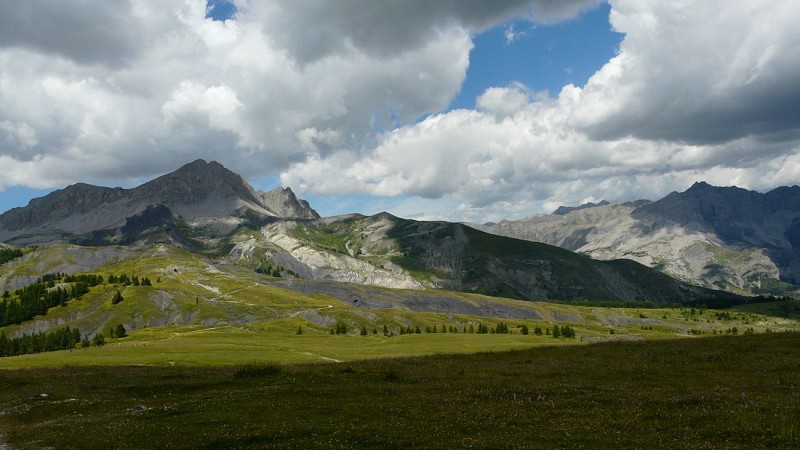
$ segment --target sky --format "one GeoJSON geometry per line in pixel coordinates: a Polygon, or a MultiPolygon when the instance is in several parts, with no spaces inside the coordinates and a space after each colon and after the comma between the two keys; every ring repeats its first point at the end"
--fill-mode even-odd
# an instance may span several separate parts
{"type": "Polygon", "coordinates": [[[800,49],[800,1],[679,0],[652,2],[633,0],[403,0],[274,0],[267,2],[252,0],[76,0],[72,2],[28,0],[0,3],[0,211],[27,204],[30,199],[77,182],[130,188],[200,158],[219,161],[263,190],[288,185],[323,215],[388,211],[403,217],[483,222],[551,212],[560,205],[659,198],[701,180],[720,186],[734,185],[763,192],[778,186],[797,184],[800,177],[800,49]]]}

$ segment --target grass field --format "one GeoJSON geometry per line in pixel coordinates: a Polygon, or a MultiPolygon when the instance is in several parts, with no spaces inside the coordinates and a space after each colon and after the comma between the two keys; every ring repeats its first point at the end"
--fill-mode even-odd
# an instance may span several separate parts
{"type": "MultiPolygon", "coordinates": [[[[637,448],[796,448],[800,447],[800,333],[772,333],[757,335],[608,343],[579,346],[543,347],[518,351],[289,365],[262,364],[220,367],[158,366],[91,366],[45,369],[0,371],[0,443],[16,449],[43,448],[637,448]]],[[[359,341],[357,336],[339,336],[344,340],[359,341]]]]}
{"type": "MultiPolygon", "coordinates": [[[[360,310],[331,299],[320,300],[291,293],[294,297],[280,297],[280,302],[292,304],[283,308],[273,300],[240,292],[236,300],[250,306],[240,312],[257,318],[257,322],[242,324],[223,323],[211,325],[194,324],[147,327],[132,331],[128,337],[108,340],[105,346],[0,358],[0,369],[57,368],[68,366],[125,365],[153,365],[224,366],[260,363],[280,363],[346,362],[367,359],[453,353],[469,353],[526,349],[544,346],[582,345],[606,341],[645,341],[667,339],[696,339],[702,336],[724,335],[735,329],[738,334],[790,331],[800,330],[794,309],[787,313],[784,305],[763,304],[741,307],[747,310],[653,309],[601,308],[493,299],[500,304],[506,302],[523,305],[540,315],[540,319],[508,319],[439,313],[386,310],[360,310]],[[546,334],[539,336],[532,334],[535,327],[548,330],[560,324],[572,326],[577,332],[577,338],[554,338],[546,334]],[[349,334],[331,335],[331,326],[307,321],[299,312],[310,312],[332,324],[336,321],[347,322],[349,334]],[[420,326],[423,330],[438,327],[439,333],[382,335],[384,323],[396,334],[401,324],[420,326]],[[466,333],[467,328],[484,324],[491,328],[503,321],[509,325],[511,334],[488,334],[466,333]],[[462,329],[457,333],[441,333],[444,324],[462,329]],[[521,334],[520,325],[526,325],[531,332],[527,335],[521,334]],[[360,325],[369,330],[366,336],[359,335],[360,325]]],[[[116,317],[133,317],[145,310],[129,299],[116,306],[116,317]]],[[[78,315],[69,308],[82,308],[80,301],[66,308],[54,308],[56,314],[78,315]]],[[[84,315],[84,322],[99,312],[84,315]]],[[[242,303],[234,303],[231,307],[242,308],[242,303]]],[[[275,288],[259,286],[262,291],[275,288]]],[[[196,307],[191,301],[187,308],[196,307]]]]}

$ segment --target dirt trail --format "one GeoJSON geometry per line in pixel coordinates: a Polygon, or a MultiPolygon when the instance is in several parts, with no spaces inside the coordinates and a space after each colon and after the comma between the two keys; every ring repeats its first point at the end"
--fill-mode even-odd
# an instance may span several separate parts
{"type": "Polygon", "coordinates": [[[213,298],[205,300],[209,302],[228,303],[240,304],[250,306],[263,306],[261,305],[247,303],[242,301],[230,300],[219,300],[225,298],[248,289],[259,286],[258,282],[251,285],[232,291],[225,293],[213,298]]]}
{"type": "Polygon", "coordinates": [[[341,363],[343,361],[335,359],[311,353],[312,352],[303,352],[301,353],[312,357],[314,357],[319,358],[326,361],[337,363],[341,363]]]}

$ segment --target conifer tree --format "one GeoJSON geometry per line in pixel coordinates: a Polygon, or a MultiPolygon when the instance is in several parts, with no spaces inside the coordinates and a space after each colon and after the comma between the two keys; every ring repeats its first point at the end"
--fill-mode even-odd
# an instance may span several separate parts
{"type": "Polygon", "coordinates": [[[105,338],[103,334],[99,333],[94,336],[92,343],[96,346],[103,346],[105,343],[105,338]]]}

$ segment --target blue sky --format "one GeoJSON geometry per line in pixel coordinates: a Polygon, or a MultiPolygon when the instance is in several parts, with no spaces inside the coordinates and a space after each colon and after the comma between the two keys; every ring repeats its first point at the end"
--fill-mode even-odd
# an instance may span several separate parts
{"type": "Polygon", "coordinates": [[[800,65],[799,3],[791,0],[742,2],[689,0],[680,4],[631,0],[445,0],[297,1],[243,2],[241,11],[225,0],[210,5],[204,0],[141,0],[133,3],[84,0],[86,8],[70,8],[66,2],[31,1],[0,3],[0,173],[0,211],[25,204],[32,198],[77,182],[129,188],[199,158],[218,161],[264,190],[287,185],[325,215],[350,212],[373,213],[383,210],[413,218],[483,221],[546,213],[562,205],[661,197],[699,181],[765,191],[800,180],[800,65]]]}
{"type": "Polygon", "coordinates": [[[475,99],[490,87],[508,85],[518,81],[535,92],[544,91],[556,96],[564,85],[571,84],[583,86],[591,75],[615,55],[622,36],[612,31],[609,22],[609,4],[603,4],[568,21],[549,25],[535,25],[528,22],[515,20],[474,36],[475,47],[470,54],[470,64],[464,84],[449,108],[475,108],[475,99]],[[510,43],[507,35],[511,31],[517,37],[510,43]]]}

